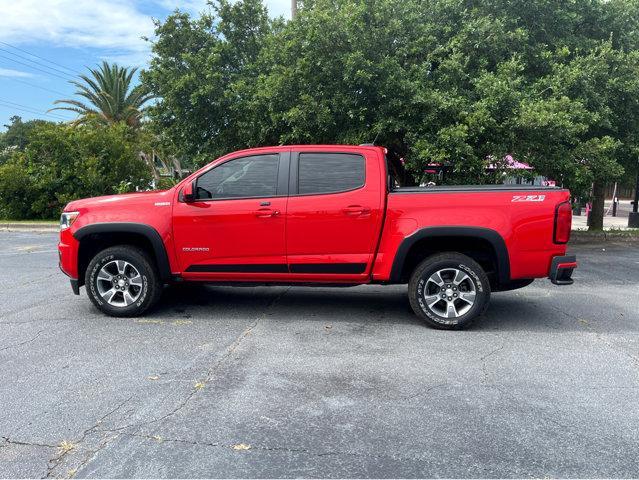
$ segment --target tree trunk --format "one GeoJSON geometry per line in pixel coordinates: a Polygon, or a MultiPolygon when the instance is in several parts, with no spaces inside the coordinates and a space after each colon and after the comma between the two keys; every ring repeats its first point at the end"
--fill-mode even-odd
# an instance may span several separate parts
{"type": "Polygon", "coordinates": [[[180,160],[176,157],[171,155],[170,159],[173,165],[174,171],[177,176],[176,180],[179,180],[183,178],[184,171],[182,169],[180,160]]]}
{"type": "Polygon", "coordinates": [[[156,168],[153,159],[153,157],[149,158],[149,156],[144,152],[139,152],[139,155],[142,160],[147,164],[155,182],[159,181],[160,177],[159,173],[156,168]]]}
{"type": "Polygon", "coordinates": [[[605,192],[605,187],[604,183],[600,181],[596,181],[593,185],[593,191],[592,208],[588,220],[589,230],[599,230],[603,229],[604,208],[605,192]]]}

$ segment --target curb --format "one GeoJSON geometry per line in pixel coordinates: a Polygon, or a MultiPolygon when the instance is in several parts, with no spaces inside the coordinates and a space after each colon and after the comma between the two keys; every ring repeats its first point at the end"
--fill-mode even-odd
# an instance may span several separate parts
{"type": "Polygon", "coordinates": [[[635,230],[618,230],[590,231],[574,230],[571,232],[571,236],[569,244],[582,244],[608,242],[639,242],[639,230],[633,229],[635,230]]]}
{"type": "Polygon", "coordinates": [[[59,231],[59,224],[56,222],[47,223],[9,222],[0,222],[0,231],[4,231],[27,232],[35,232],[44,233],[55,232],[59,231]]]}

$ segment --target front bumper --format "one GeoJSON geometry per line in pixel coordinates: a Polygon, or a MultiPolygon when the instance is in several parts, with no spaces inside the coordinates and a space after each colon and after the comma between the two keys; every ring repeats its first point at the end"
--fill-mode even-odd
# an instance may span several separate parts
{"type": "Polygon", "coordinates": [[[61,272],[68,276],[70,281],[71,287],[75,295],[79,295],[80,294],[79,290],[80,286],[79,284],[79,280],[73,278],[69,276],[69,275],[64,269],[62,266],[62,262],[59,262],[59,268],[61,272]]]}
{"type": "Polygon", "coordinates": [[[78,257],[79,243],[73,236],[70,227],[60,232],[60,239],[58,244],[59,262],[59,267],[62,272],[70,278],[71,286],[74,293],[79,295],[79,289],[80,283],[78,273],[78,266],[77,261],[78,257]]]}
{"type": "Polygon", "coordinates": [[[60,267],[65,274],[72,278],[78,279],[78,264],[77,264],[79,249],[79,242],[74,238],[70,228],[68,228],[60,232],[59,243],[58,242],[59,261],[60,267]]]}
{"type": "Polygon", "coordinates": [[[569,285],[573,284],[572,274],[577,265],[576,256],[572,255],[567,256],[555,256],[552,260],[549,276],[552,283],[558,285],[569,285]]]}

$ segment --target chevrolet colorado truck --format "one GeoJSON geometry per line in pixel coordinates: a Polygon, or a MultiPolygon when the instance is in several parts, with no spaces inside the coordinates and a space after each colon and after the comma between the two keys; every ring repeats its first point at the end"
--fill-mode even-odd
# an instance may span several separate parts
{"type": "Polygon", "coordinates": [[[570,235],[572,214],[568,191],[560,188],[507,185],[394,188],[384,148],[375,146],[310,145],[258,148],[231,153],[210,163],[169,190],[98,197],[69,202],[62,213],[59,247],[60,269],[70,277],[74,294],[84,285],[90,299],[103,313],[113,316],[139,316],[157,302],[165,285],[177,282],[204,282],[240,285],[316,285],[349,286],[365,284],[407,284],[410,303],[415,313],[431,326],[444,329],[462,329],[485,310],[492,292],[522,288],[537,278],[548,278],[557,285],[571,284],[576,258],[565,254],[570,235]]]}

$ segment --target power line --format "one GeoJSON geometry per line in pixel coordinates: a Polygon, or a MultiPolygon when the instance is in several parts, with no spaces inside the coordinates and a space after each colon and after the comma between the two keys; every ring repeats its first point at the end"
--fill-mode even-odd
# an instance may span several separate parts
{"type": "Polygon", "coordinates": [[[14,49],[20,51],[29,55],[40,59],[57,66],[62,68],[76,75],[78,74],[78,72],[63,65],[32,53],[20,48],[6,42],[0,41],[0,44],[2,44],[14,49]]]}
{"type": "Polygon", "coordinates": [[[0,107],[4,107],[13,111],[18,111],[35,115],[39,117],[46,116],[58,121],[67,122],[72,120],[54,115],[53,115],[38,111],[16,107],[12,105],[5,104],[2,102],[0,102],[0,107]]]}
{"type": "Polygon", "coordinates": [[[10,80],[15,81],[32,87],[37,88],[51,92],[56,94],[65,96],[70,95],[69,93],[65,93],[45,87],[33,84],[20,79],[18,79],[14,77],[2,77],[10,80]]]}
{"type": "Polygon", "coordinates": [[[48,115],[52,117],[58,117],[65,120],[69,120],[62,115],[55,113],[43,112],[34,108],[27,106],[29,105],[24,105],[0,98],[0,102],[4,103],[6,107],[9,106],[22,109],[23,110],[31,110],[31,113],[36,113],[44,115],[48,115]]]}
{"type": "Polygon", "coordinates": [[[4,107],[8,108],[12,110],[28,113],[41,116],[44,115],[51,117],[51,118],[56,120],[65,122],[71,120],[61,117],[60,117],[42,112],[34,111],[27,109],[17,107],[0,102],[0,107],[4,107]]]}
{"type": "Polygon", "coordinates": [[[6,49],[0,48],[0,52],[1,51],[18,58],[34,64],[40,67],[54,71],[55,71],[65,76],[72,78],[75,76],[69,74],[63,70],[53,67],[48,66],[40,62],[30,59],[25,56],[18,54],[6,49]]]}
{"type": "Polygon", "coordinates": [[[14,108],[36,114],[47,115],[52,117],[56,117],[62,120],[69,120],[69,118],[64,117],[61,115],[48,112],[42,112],[35,109],[31,107],[17,103],[1,98],[0,99],[0,103],[4,104],[5,107],[14,108]]]}
{"type": "Polygon", "coordinates": [[[39,71],[45,73],[49,75],[52,75],[62,79],[66,81],[69,81],[69,77],[64,77],[60,75],[37,67],[14,59],[6,56],[0,55],[0,58],[4,58],[5,59],[25,66],[39,71]]]}

